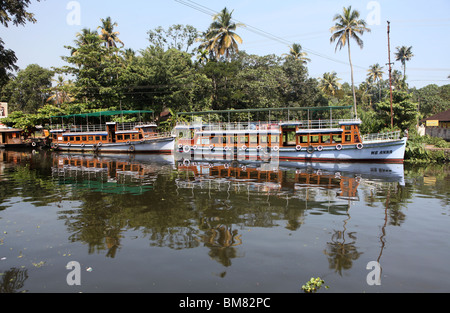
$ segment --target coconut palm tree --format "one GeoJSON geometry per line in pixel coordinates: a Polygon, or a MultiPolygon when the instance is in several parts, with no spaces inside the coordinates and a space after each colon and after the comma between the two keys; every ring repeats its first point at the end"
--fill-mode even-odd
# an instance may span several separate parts
{"type": "Polygon", "coordinates": [[[294,60],[302,62],[304,64],[311,61],[308,57],[307,59],[307,53],[302,51],[302,46],[299,44],[295,43],[290,47],[290,50],[289,54],[282,54],[288,58],[293,58],[294,60]]]}
{"type": "Polygon", "coordinates": [[[320,78],[319,84],[319,88],[326,94],[334,96],[339,89],[341,88],[341,84],[339,82],[340,78],[338,78],[336,72],[331,72],[333,73],[326,72],[328,73],[324,73],[322,78],[320,78]]]}
{"type": "Polygon", "coordinates": [[[238,27],[243,26],[243,24],[232,22],[232,15],[233,11],[229,12],[226,7],[224,9],[213,17],[213,23],[211,24],[205,37],[205,42],[199,48],[206,49],[215,55],[216,59],[218,59],[222,56],[224,56],[228,59],[231,55],[231,54],[239,51],[238,44],[242,44],[243,40],[239,35],[234,32],[238,27]]]}
{"type": "Polygon", "coordinates": [[[379,95],[379,99],[381,102],[381,87],[380,83],[382,79],[383,73],[384,75],[383,68],[378,63],[373,65],[368,69],[367,79],[368,77],[369,81],[376,83],[378,82],[379,95]]]}
{"type": "Polygon", "coordinates": [[[118,38],[119,32],[114,32],[114,27],[118,25],[116,22],[112,22],[110,17],[105,18],[107,19],[101,19],[102,25],[97,27],[100,29],[100,33],[99,37],[105,42],[105,46],[109,48],[112,47],[117,47],[116,43],[120,43],[124,47],[124,43],[118,38]]]}
{"type": "Polygon", "coordinates": [[[407,78],[406,77],[406,61],[410,61],[413,56],[414,56],[412,52],[412,46],[409,47],[403,46],[399,47],[396,47],[397,51],[395,54],[396,58],[397,61],[401,61],[403,68],[403,79],[407,78]]]}
{"type": "Polygon", "coordinates": [[[46,101],[55,103],[58,107],[62,104],[67,102],[71,102],[74,100],[73,96],[69,94],[68,89],[69,89],[73,86],[73,82],[70,80],[66,81],[64,77],[60,75],[58,75],[57,79],[52,79],[52,81],[56,84],[51,88],[52,96],[48,97],[46,101]]]}
{"type": "Polygon", "coordinates": [[[354,84],[353,71],[353,67],[351,59],[350,39],[353,38],[361,49],[363,48],[363,42],[360,36],[364,34],[365,31],[370,32],[370,29],[366,27],[366,23],[363,19],[359,19],[360,13],[356,10],[352,10],[351,6],[345,8],[344,6],[342,14],[336,14],[333,19],[335,25],[329,29],[333,33],[330,39],[330,43],[336,41],[337,41],[335,52],[338,48],[342,49],[346,44],[348,48],[348,53],[351,72],[352,87],[354,104],[354,110],[355,116],[357,116],[356,103],[356,96],[354,84]]]}

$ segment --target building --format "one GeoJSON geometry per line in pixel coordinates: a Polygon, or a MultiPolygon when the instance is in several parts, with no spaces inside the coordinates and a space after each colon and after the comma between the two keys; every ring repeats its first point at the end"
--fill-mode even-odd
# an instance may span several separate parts
{"type": "Polygon", "coordinates": [[[446,110],[448,111],[444,111],[429,117],[421,120],[422,123],[425,123],[425,134],[435,137],[439,137],[444,139],[450,142],[450,109],[446,110]]]}
{"type": "Polygon", "coordinates": [[[4,102],[0,102],[0,119],[3,118],[7,117],[8,115],[8,103],[4,102]]]}

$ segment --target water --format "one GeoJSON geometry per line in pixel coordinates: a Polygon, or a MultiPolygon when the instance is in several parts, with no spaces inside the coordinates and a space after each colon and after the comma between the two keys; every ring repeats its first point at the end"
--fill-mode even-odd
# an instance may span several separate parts
{"type": "Polygon", "coordinates": [[[42,151],[37,153],[0,151],[0,292],[111,292],[278,293],[302,293],[301,286],[312,277],[321,277],[329,289],[320,288],[319,293],[348,292],[450,292],[450,231],[450,166],[442,165],[415,168],[410,166],[362,164],[357,166],[330,164],[321,167],[317,164],[291,163],[226,163],[214,162],[182,163],[170,156],[146,155],[101,156],[60,154],[42,151]],[[377,267],[367,267],[370,261],[377,261],[380,266],[380,275],[375,275],[377,267]],[[68,285],[68,276],[79,278],[80,285],[68,285]],[[70,261],[78,262],[80,269],[66,267],[70,261]],[[371,283],[379,277],[379,286],[371,283]]]}

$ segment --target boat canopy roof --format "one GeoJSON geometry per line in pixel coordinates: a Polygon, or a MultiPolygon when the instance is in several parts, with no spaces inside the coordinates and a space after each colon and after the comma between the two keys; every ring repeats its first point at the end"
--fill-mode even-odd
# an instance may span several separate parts
{"type": "Polygon", "coordinates": [[[226,113],[248,113],[252,112],[283,111],[325,111],[343,109],[349,109],[353,106],[323,106],[321,107],[292,107],[270,108],[254,108],[248,109],[214,110],[209,111],[189,112],[178,112],[177,115],[199,115],[203,114],[226,113]]]}
{"type": "Polygon", "coordinates": [[[83,118],[90,117],[100,117],[105,116],[120,115],[124,114],[125,115],[133,114],[150,113],[154,113],[154,111],[152,110],[118,110],[114,111],[104,111],[85,113],[75,114],[59,116],[52,116],[52,118],[62,118],[81,117],[85,117],[83,118]]]}

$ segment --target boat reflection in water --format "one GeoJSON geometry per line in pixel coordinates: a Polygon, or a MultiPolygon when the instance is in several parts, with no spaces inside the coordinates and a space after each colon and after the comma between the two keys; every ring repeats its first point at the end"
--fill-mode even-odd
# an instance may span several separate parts
{"type": "Polygon", "coordinates": [[[57,154],[53,159],[52,176],[61,182],[80,186],[103,192],[140,194],[147,190],[151,189],[153,184],[161,170],[167,168],[173,169],[174,164],[172,155],[114,155],[102,156],[91,154],[57,154]]]}
{"type": "Polygon", "coordinates": [[[374,184],[378,182],[396,182],[404,187],[404,177],[403,164],[382,164],[376,163],[372,164],[330,163],[314,163],[282,161],[270,162],[236,160],[232,161],[202,160],[193,161],[186,159],[177,160],[178,171],[187,173],[184,180],[178,180],[178,187],[200,188],[204,189],[211,188],[223,189],[229,188],[230,184],[238,188],[244,186],[250,192],[265,192],[279,195],[284,194],[291,197],[307,200],[308,193],[299,196],[298,191],[315,189],[326,190],[334,190],[337,199],[352,200],[358,200],[357,189],[362,180],[370,184],[374,184]]]}

